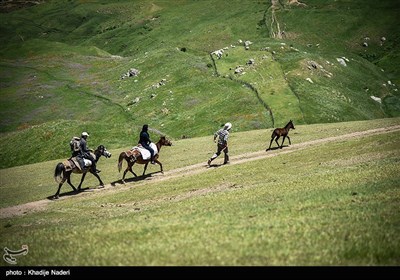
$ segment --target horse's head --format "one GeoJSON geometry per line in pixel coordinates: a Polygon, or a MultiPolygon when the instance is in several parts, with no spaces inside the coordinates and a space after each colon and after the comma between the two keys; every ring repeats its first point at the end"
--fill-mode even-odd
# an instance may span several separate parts
{"type": "Polygon", "coordinates": [[[96,151],[98,151],[99,154],[107,158],[110,158],[112,154],[109,152],[107,150],[103,145],[102,145],[98,146],[98,147],[96,151]]]}
{"type": "Polygon", "coordinates": [[[296,129],[295,128],[292,120],[290,120],[290,122],[288,124],[288,128],[296,129]]]}
{"type": "Polygon", "coordinates": [[[172,146],[172,142],[165,138],[167,137],[163,136],[159,139],[161,140],[159,141],[162,146],[172,146]]]}

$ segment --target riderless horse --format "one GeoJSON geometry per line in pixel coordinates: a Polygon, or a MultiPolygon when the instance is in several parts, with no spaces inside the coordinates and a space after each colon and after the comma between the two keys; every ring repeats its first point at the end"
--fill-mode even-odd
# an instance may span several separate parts
{"type": "MultiPolygon", "coordinates": [[[[90,167],[86,168],[82,171],[80,168],[79,164],[76,160],[76,158],[71,158],[63,162],[58,163],[55,169],[54,177],[56,182],[59,183],[58,189],[53,198],[58,199],[59,197],[60,190],[65,181],[72,187],[75,192],[81,190],[81,186],[83,182],[88,171],[96,177],[99,181],[101,187],[104,187],[104,184],[97,173],[92,171],[90,167]],[[83,174],[77,190],[71,182],[70,177],[72,173],[83,174]]],[[[93,153],[91,153],[96,162],[96,163],[102,155],[107,158],[111,158],[111,153],[107,151],[107,149],[101,144],[93,153]]]]}
{"type": "Polygon", "coordinates": [[[279,147],[282,149],[285,138],[288,138],[289,142],[290,146],[291,145],[291,141],[289,136],[288,135],[290,128],[295,129],[295,128],[291,119],[284,128],[276,128],[273,132],[271,136],[271,139],[269,147],[266,151],[270,150],[272,143],[274,139],[278,146],[279,147]],[[279,145],[278,140],[281,136],[283,137],[282,143],[283,144],[279,145]]]}
{"type": "MultiPolygon", "coordinates": [[[[125,159],[128,165],[123,175],[122,179],[123,183],[127,172],[129,171],[136,177],[137,177],[132,168],[135,163],[141,164],[145,164],[142,176],[144,176],[145,172],[150,161],[150,157],[144,159],[139,147],[133,147],[132,149],[125,152],[122,152],[119,157],[118,166],[118,171],[120,172],[122,168],[122,164],[124,159],[125,159]]],[[[154,156],[154,160],[159,166],[160,164],[161,173],[163,173],[163,168],[162,164],[158,159],[161,147],[164,146],[170,146],[173,144],[168,140],[167,140],[165,136],[162,136],[158,142],[155,145],[157,149],[157,153],[154,156]]]]}

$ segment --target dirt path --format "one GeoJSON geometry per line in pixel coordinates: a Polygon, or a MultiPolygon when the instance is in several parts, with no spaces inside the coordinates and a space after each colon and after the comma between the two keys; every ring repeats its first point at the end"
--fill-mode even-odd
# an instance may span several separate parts
{"type": "MultiPolygon", "coordinates": [[[[297,151],[327,143],[336,142],[368,136],[400,131],[400,125],[386,127],[351,133],[343,135],[319,139],[292,145],[281,150],[281,149],[272,150],[267,152],[265,150],[243,154],[231,157],[231,162],[229,166],[272,157],[297,151]]],[[[120,181],[105,185],[105,188],[97,189],[92,189],[89,191],[123,191],[132,187],[135,186],[135,187],[151,183],[163,181],[186,176],[189,176],[209,171],[215,169],[215,167],[208,167],[204,162],[164,172],[164,174],[157,173],[142,180],[124,184],[120,181]],[[118,189],[114,187],[118,185],[118,189]]],[[[47,209],[48,203],[55,203],[56,201],[46,199],[0,209],[0,218],[9,218],[14,216],[18,216],[47,209]]],[[[68,195],[64,197],[60,197],[60,199],[68,199],[68,195]]],[[[83,192],[80,194],[88,194],[87,192],[83,192]]]]}

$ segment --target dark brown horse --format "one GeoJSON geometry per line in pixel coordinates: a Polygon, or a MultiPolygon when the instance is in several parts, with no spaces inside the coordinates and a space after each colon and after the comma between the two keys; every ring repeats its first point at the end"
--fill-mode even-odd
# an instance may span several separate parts
{"type": "MultiPolygon", "coordinates": [[[[136,163],[141,164],[145,164],[142,176],[144,175],[148,165],[150,161],[150,159],[144,160],[139,150],[138,149],[135,149],[124,152],[122,152],[119,157],[118,166],[119,173],[121,171],[122,167],[123,160],[125,159],[128,165],[123,175],[122,179],[123,183],[127,172],[130,171],[136,178],[137,176],[132,169],[133,165],[136,163]]],[[[161,169],[162,174],[163,172],[163,168],[162,164],[158,159],[160,152],[161,147],[164,146],[170,146],[173,144],[168,140],[167,140],[165,136],[162,136],[158,142],[156,144],[158,152],[154,157],[154,159],[155,163],[159,164],[161,169]]]]}
{"type": "MultiPolygon", "coordinates": [[[[94,172],[89,168],[83,171],[76,165],[80,164],[70,158],[62,163],[58,163],[55,169],[54,177],[56,182],[59,183],[58,189],[53,198],[58,199],[59,197],[60,190],[65,181],[72,187],[75,192],[81,190],[81,186],[88,171],[92,174],[99,180],[100,186],[104,187],[104,184],[97,173],[94,172]],[[72,173],[82,174],[81,180],[77,190],[71,183],[70,177],[72,173]]],[[[92,153],[92,156],[95,160],[97,164],[97,162],[101,156],[105,156],[107,158],[111,158],[111,152],[110,154],[102,144],[92,153]]]]}
{"type": "Polygon", "coordinates": [[[288,138],[289,142],[290,146],[291,145],[291,141],[289,136],[288,135],[290,128],[295,129],[295,128],[291,119],[284,128],[276,128],[273,132],[271,136],[271,139],[269,147],[266,151],[270,150],[272,143],[274,139],[278,146],[279,147],[282,149],[285,139],[288,138]],[[282,143],[283,144],[279,145],[278,140],[281,136],[283,137],[282,143]]]}

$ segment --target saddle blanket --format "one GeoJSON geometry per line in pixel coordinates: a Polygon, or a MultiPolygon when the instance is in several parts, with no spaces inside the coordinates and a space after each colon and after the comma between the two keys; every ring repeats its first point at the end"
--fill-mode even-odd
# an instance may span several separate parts
{"type": "MultiPolygon", "coordinates": [[[[67,171],[71,170],[75,167],[81,170],[81,167],[76,157],[71,157],[68,161],[64,162],[64,164],[66,167],[67,171]]],[[[83,159],[85,167],[90,167],[92,164],[92,162],[88,159],[85,158],[83,159]]],[[[92,153],[91,154],[93,158],[94,157],[95,159],[95,155],[92,153]]]]}
{"type": "MultiPolygon", "coordinates": [[[[142,156],[143,160],[149,160],[150,158],[150,152],[148,150],[144,148],[140,145],[140,146],[131,147],[133,148],[130,150],[135,150],[135,149],[139,150],[142,156]]],[[[154,143],[150,143],[150,145],[149,145],[154,151],[154,156],[158,154],[158,150],[156,145],[154,143]]]]}

